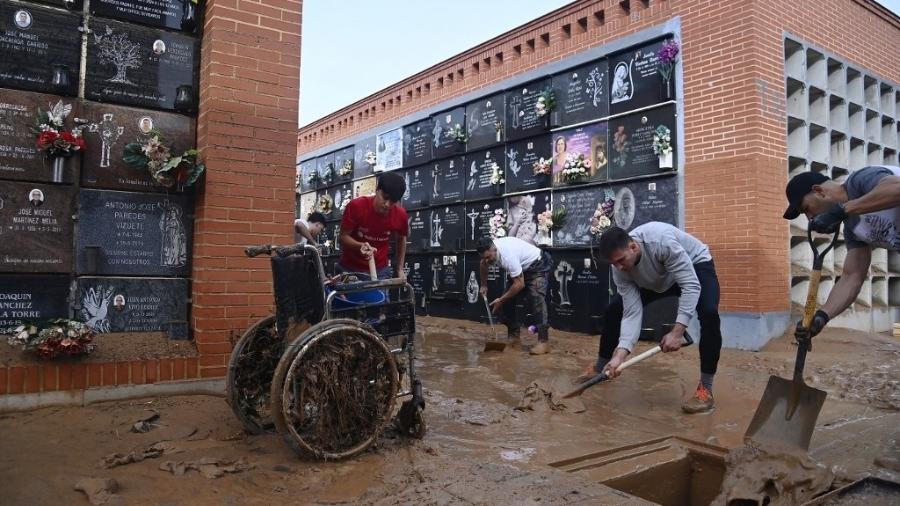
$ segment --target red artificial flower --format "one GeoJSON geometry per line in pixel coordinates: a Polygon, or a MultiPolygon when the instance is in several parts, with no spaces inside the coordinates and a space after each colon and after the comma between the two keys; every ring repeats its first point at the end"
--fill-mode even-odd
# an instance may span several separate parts
{"type": "Polygon", "coordinates": [[[51,130],[45,130],[47,131],[42,131],[38,137],[37,143],[40,148],[45,149],[53,144],[58,137],[57,133],[51,130]]]}

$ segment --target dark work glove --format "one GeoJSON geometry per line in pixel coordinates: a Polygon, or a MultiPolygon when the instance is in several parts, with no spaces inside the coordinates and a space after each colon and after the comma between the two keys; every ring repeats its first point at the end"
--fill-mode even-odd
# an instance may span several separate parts
{"type": "Polygon", "coordinates": [[[802,338],[811,338],[819,334],[829,321],[830,319],[828,315],[822,310],[817,310],[813,318],[809,329],[803,327],[803,320],[798,321],[795,331],[795,336],[798,340],[802,338]]]}
{"type": "Polygon", "coordinates": [[[809,224],[809,228],[814,231],[825,234],[831,234],[835,232],[843,220],[847,218],[847,214],[842,204],[834,204],[824,212],[814,217],[809,224]]]}

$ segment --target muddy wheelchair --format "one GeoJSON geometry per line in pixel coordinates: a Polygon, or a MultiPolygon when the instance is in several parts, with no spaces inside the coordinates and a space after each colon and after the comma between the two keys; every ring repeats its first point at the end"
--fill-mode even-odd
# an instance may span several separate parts
{"type": "Polygon", "coordinates": [[[422,386],[415,369],[415,298],[412,286],[401,279],[361,280],[349,277],[333,280],[326,277],[318,250],[310,245],[264,246],[246,248],[247,257],[270,255],[277,312],[253,324],[235,344],[229,362],[226,381],[228,403],[246,431],[257,434],[276,430],[299,455],[322,459],[342,459],[358,454],[370,446],[392,420],[400,433],[415,438],[422,438],[426,430],[422,386]],[[406,398],[395,415],[396,399],[406,398]]]}

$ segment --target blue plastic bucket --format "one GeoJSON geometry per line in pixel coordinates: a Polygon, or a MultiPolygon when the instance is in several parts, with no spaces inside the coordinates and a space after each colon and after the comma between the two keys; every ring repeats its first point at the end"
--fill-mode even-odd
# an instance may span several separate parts
{"type": "Polygon", "coordinates": [[[335,296],[332,300],[332,309],[338,310],[354,308],[366,304],[383,304],[386,300],[386,296],[384,292],[380,290],[367,290],[358,292],[344,293],[335,296]]]}

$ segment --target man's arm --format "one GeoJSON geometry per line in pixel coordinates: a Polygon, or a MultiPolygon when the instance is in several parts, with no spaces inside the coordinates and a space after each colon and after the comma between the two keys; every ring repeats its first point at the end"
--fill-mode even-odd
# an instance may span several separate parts
{"type": "Polygon", "coordinates": [[[614,271],[614,279],[618,293],[622,297],[623,303],[623,315],[620,327],[620,337],[616,352],[620,349],[626,352],[626,356],[631,353],[640,335],[643,316],[643,306],[638,287],[633,281],[618,277],[614,271]]]}
{"type": "Polygon", "coordinates": [[[849,215],[860,215],[900,206],[900,176],[892,176],[884,176],[871,191],[856,199],[850,200],[844,204],[844,211],[849,215]]]}
{"type": "Polygon", "coordinates": [[[396,277],[401,278],[405,278],[405,273],[403,268],[405,261],[407,247],[406,236],[397,235],[396,242],[396,253],[395,251],[396,262],[395,266],[396,277]]]}
{"type": "Polygon", "coordinates": [[[832,289],[825,304],[821,308],[830,318],[834,318],[848,308],[855,300],[867,276],[871,258],[871,248],[867,246],[860,246],[848,250],[844,263],[842,273],[839,279],[832,289]]]}
{"type": "Polygon", "coordinates": [[[306,238],[309,243],[313,245],[317,245],[317,242],[310,232],[307,226],[304,225],[300,220],[296,220],[294,224],[295,228],[295,231],[303,237],[306,238]]]}
{"type": "Polygon", "coordinates": [[[672,274],[681,290],[681,294],[679,297],[676,321],[671,331],[662,337],[661,344],[664,352],[676,351],[681,347],[684,333],[691,320],[700,296],[701,286],[691,259],[687,253],[674,238],[663,244],[666,249],[663,261],[666,271],[672,274]]]}
{"type": "Polygon", "coordinates": [[[512,278],[512,282],[509,287],[503,295],[491,303],[491,306],[497,305],[494,309],[515,298],[518,293],[524,288],[524,274],[520,274],[517,276],[512,278]]]}
{"type": "Polygon", "coordinates": [[[487,293],[488,263],[483,259],[481,259],[479,267],[480,281],[480,293],[482,297],[486,297],[487,293]]]}

